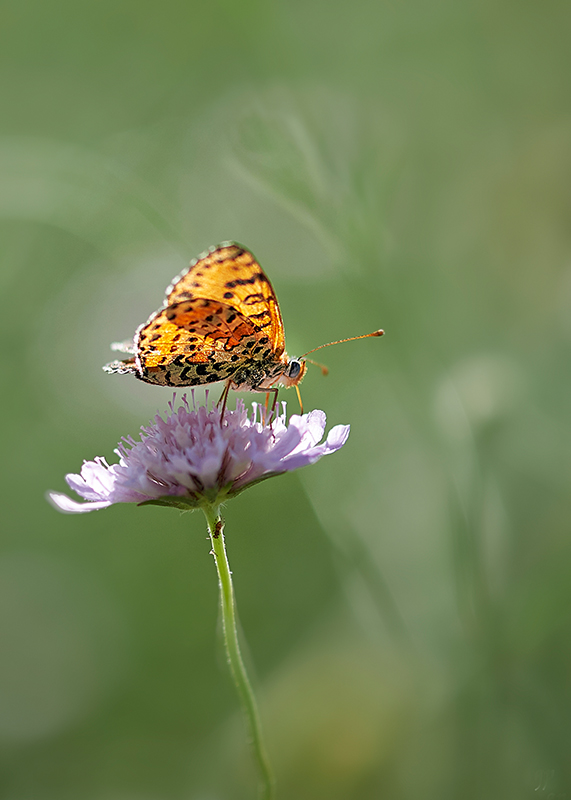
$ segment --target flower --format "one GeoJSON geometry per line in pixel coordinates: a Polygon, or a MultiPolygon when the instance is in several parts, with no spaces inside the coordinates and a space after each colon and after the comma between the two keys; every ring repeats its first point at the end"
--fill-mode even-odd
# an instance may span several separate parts
{"type": "Polygon", "coordinates": [[[325,441],[320,444],[325,429],[326,417],[323,411],[315,410],[303,415],[292,415],[288,423],[286,419],[286,403],[270,425],[262,424],[262,408],[254,402],[252,414],[248,413],[242,401],[238,400],[236,410],[225,410],[222,422],[219,409],[202,406],[190,406],[185,395],[180,406],[176,409],[174,397],[165,419],[158,413],[149,427],[142,427],[140,439],[124,438],[115,451],[119,457],[119,463],[110,465],[101,457],[84,462],[80,474],[67,474],[66,479],[69,486],[87,502],[81,503],[59,492],[48,492],[48,499],[58,510],[69,513],[80,513],[103,508],[121,502],[175,506],[184,509],[215,505],[264,479],[314,463],[322,457],[341,448],[348,438],[350,426],[338,425],[331,429],[325,441]]]}

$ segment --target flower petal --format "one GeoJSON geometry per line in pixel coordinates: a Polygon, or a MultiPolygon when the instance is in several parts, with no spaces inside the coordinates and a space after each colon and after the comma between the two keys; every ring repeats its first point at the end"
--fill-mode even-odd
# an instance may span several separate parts
{"type": "Polygon", "coordinates": [[[350,431],[350,425],[337,425],[332,428],[327,436],[326,443],[329,448],[328,452],[334,452],[342,447],[347,441],[350,431]]]}
{"type": "Polygon", "coordinates": [[[64,513],[85,513],[94,510],[98,510],[109,506],[113,503],[110,501],[101,501],[81,503],[74,500],[62,493],[51,491],[45,495],[49,502],[58,510],[64,513]]]}

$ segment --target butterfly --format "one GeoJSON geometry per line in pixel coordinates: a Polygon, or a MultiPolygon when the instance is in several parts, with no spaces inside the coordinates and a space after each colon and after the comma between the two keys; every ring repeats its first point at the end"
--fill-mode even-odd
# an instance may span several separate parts
{"type": "MultiPolygon", "coordinates": [[[[286,353],[283,323],[277,297],[269,280],[251,252],[237,243],[225,242],[193,259],[188,269],[175,278],[167,288],[164,304],[136,332],[133,341],[113,344],[112,348],[132,355],[127,359],[113,361],[102,368],[109,373],[134,374],[138,379],[151,384],[174,387],[226,382],[224,400],[230,388],[238,391],[273,392],[275,401],[279,386],[295,386],[299,396],[298,386],[307,371],[306,356],[291,358],[286,353]]],[[[355,338],[383,335],[383,330],[369,334],[355,338]]]]}

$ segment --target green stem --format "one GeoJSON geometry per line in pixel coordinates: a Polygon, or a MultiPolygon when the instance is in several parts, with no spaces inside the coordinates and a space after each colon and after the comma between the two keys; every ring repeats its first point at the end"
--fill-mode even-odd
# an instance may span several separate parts
{"type": "Polygon", "coordinates": [[[263,740],[260,718],[255,698],[240,652],[236,622],[236,612],[233,585],[226,553],[223,530],[224,524],[218,508],[206,505],[202,508],[207,520],[219,581],[224,636],[227,655],[231,670],[241,701],[250,737],[254,758],[261,778],[261,800],[274,800],[275,796],[274,780],[263,740]]]}

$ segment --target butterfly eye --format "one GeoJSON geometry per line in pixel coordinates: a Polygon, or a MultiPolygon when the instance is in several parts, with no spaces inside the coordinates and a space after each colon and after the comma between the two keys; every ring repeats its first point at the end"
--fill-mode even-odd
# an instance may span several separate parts
{"type": "Polygon", "coordinates": [[[287,377],[294,379],[298,377],[301,372],[302,367],[301,362],[295,359],[291,359],[288,365],[287,373],[287,377]]]}

